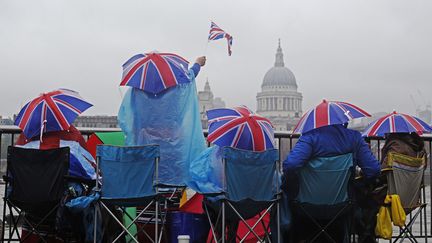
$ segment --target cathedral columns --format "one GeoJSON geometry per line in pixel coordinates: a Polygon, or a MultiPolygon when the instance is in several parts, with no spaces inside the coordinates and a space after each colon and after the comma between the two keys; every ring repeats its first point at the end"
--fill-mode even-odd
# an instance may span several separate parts
{"type": "Polygon", "coordinates": [[[279,43],[276,53],[274,66],[266,72],[261,87],[261,92],[257,94],[257,109],[261,114],[269,119],[277,130],[281,129],[283,130],[292,128],[298,119],[298,115],[301,115],[301,110],[302,94],[297,91],[297,83],[294,75],[284,64],[282,49],[279,43]]]}

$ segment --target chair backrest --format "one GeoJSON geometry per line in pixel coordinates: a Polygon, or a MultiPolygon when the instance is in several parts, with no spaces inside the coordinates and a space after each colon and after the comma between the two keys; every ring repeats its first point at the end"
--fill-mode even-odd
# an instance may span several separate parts
{"type": "Polygon", "coordinates": [[[60,200],[63,195],[66,188],[65,177],[68,175],[69,167],[70,152],[68,147],[44,150],[24,148],[9,146],[7,157],[7,174],[10,179],[10,185],[12,189],[9,198],[15,201],[25,203],[38,203],[51,202],[60,200]]]}
{"type": "Polygon", "coordinates": [[[97,145],[97,161],[99,165],[102,176],[101,198],[106,199],[135,199],[148,197],[156,194],[155,186],[157,183],[157,161],[159,158],[159,145],[130,146],[130,147],[125,146],[97,145]]]}
{"type": "Polygon", "coordinates": [[[389,152],[386,157],[386,161],[385,162],[387,167],[393,169],[388,174],[387,178],[388,182],[388,194],[399,194],[403,208],[411,208],[415,207],[419,205],[420,194],[423,177],[426,163],[424,157],[417,158],[393,152],[389,152]]]}
{"type": "Polygon", "coordinates": [[[340,203],[345,202],[349,199],[348,190],[349,181],[352,175],[353,159],[353,155],[350,153],[331,157],[319,157],[310,161],[301,168],[299,172],[299,191],[296,200],[302,203],[307,203],[317,205],[334,205],[340,203]]]}
{"type": "Polygon", "coordinates": [[[227,199],[234,201],[239,201],[245,199],[251,199],[255,201],[269,201],[275,198],[275,195],[279,192],[280,178],[279,168],[278,164],[279,158],[278,150],[272,149],[261,152],[256,152],[237,149],[230,147],[224,147],[223,155],[223,159],[225,167],[225,190],[227,199]]]}

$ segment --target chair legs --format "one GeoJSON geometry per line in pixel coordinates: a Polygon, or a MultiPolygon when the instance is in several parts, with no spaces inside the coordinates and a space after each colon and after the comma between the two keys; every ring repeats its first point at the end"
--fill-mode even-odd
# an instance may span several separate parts
{"type": "Polygon", "coordinates": [[[257,225],[261,222],[266,214],[269,213],[272,208],[274,204],[271,204],[265,211],[258,219],[252,227],[249,225],[248,225],[246,221],[241,215],[230,202],[227,201],[227,203],[230,207],[236,214],[249,230],[246,234],[241,240],[242,241],[244,241],[249,234],[252,233],[259,241],[263,241],[254,230],[257,225]]]}
{"type": "Polygon", "coordinates": [[[5,239],[5,227],[1,230],[3,230],[3,235],[2,240],[5,241],[9,242],[14,241],[20,241],[21,243],[21,235],[18,229],[18,225],[20,220],[24,218],[24,212],[23,212],[17,208],[11,203],[7,200],[5,200],[4,202],[4,206],[5,208],[6,206],[9,211],[9,219],[6,219],[6,210],[4,210],[3,214],[4,218],[3,223],[9,225],[8,230],[8,235],[5,239]],[[14,212],[18,212],[15,215],[14,212]],[[18,239],[14,239],[15,236],[18,239]]]}
{"type": "Polygon", "coordinates": [[[220,242],[225,243],[225,237],[226,239],[225,232],[226,229],[225,224],[225,202],[226,201],[222,200],[222,226],[221,233],[222,241],[220,242]]]}
{"type": "MultiPolygon", "coordinates": [[[[209,215],[212,215],[206,203],[203,205],[205,213],[210,224],[210,228],[212,235],[212,240],[216,243],[224,243],[228,240],[230,242],[235,242],[237,238],[237,242],[244,242],[250,234],[253,234],[258,242],[272,242],[269,232],[270,225],[266,226],[263,221],[264,217],[269,214],[271,210],[273,210],[276,206],[276,210],[278,210],[279,202],[272,203],[262,211],[259,215],[257,221],[253,225],[249,225],[246,220],[242,215],[236,208],[232,203],[226,200],[221,200],[221,208],[217,211],[217,215],[213,212],[213,218],[209,215]],[[233,227],[232,223],[227,225],[226,213],[227,209],[231,210],[239,220],[238,222],[242,222],[248,230],[245,235],[241,238],[237,236],[237,230],[233,233],[233,227]],[[263,237],[258,235],[256,231],[256,227],[261,223],[266,234],[263,237]],[[227,226],[229,226],[228,233],[227,230],[227,226]],[[234,234],[233,238],[231,234],[234,234]]],[[[276,223],[278,229],[276,233],[277,235],[278,242],[280,242],[280,213],[276,211],[277,222],[276,223]]]]}
{"type": "Polygon", "coordinates": [[[214,225],[216,225],[219,220],[220,214],[218,214],[215,224],[213,224],[210,215],[210,213],[206,204],[205,203],[203,204],[204,208],[204,213],[206,214],[208,221],[210,225],[210,229],[212,234],[212,237],[215,243],[219,242],[218,241],[216,233],[216,230],[214,225]]]}
{"type": "Polygon", "coordinates": [[[40,239],[44,242],[46,242],[46,240],[42,237],[40,232],[37,230],[40,225],[53,213],[56,211],[59,206],[60,205],[57,205],[47,213],[37,224],[33,224],[30,222],[24,217],[24,220],[31,226],[31,230],[28,235],[21,239],[21,242],[25,242],[25,241],[32,233],[36,233],[40,239]]]}
{"type": "MultiPolygon", "coordinates": [[[[138,241],[134,238],[134,234],[133,236],[129,231],[128,228],[126,228],[123,224],[109,208],[102,202],[100,202],[100,205],[107,210],[107,211],[111,216],[120,226],[123,230],[122,232],[113,242],[117,241],[121,236],[124,232],[125,232],[130,235],[135,242],[138,243],[138,241]]],[[[95,237],[96,239],[96,234],[95,237]]]]}
{"type": "MultiPolygon", "coordinates": [[[[13,215],[14,214],[10,214],[9,223],[8,237],[7,238],[3,238],[3,240],[8,240],[8,242],[13,241],[17,241],[13,239],[15,235],[19,241],[21,242],[21,234],[18,229],[18,223],[23,216],[21,212],[20,211],[16,219],[13,215]]],[[[11,210],[12,212],[12,209],[11,210]]]]}
{"type": "MultiPolygon", "coordinates": [[[[124,235],[129,235],[134,242],[138,243],[137,236],[138,233],[142,232],[147,239],[154,243],[160,243],[163,235],[164,225],[166,218],[166,201],[163,205],[165,205],[165,212],[164,216],[161,216],[162,211],[161,205],[158,199],[153,199],[147,204],[139,214],[134,217],[127,213],[124,207],[120,207],[122,213],[128,217],[132,221],[127,225],[123,225],[123,222],[117,218],[117,217],[109,207],[103,201],[99,201],[99,204],[102,206],[121,228],[120,234],[115,237],[111,242],[116,242],[120,240],[124,235]],[[132,226],[138,222],[136,221],[146,213],[148,213],[149,208],[153,205],[155,206],[155,211],[149,219],[142,226],[138,227],[137,234],[133,234],[129,231],[132,226]],[[154,227],[155,233],[152,238],[144,229],[151,221],[154,221],[155,225],[154,227]],[[159,224],[160,220],[162,223],[161,229],[159,233],[159,224]]],[[[94,242],[98,242],[97,237],[96,230],[95,228],[94,235],[94,242]]]]}
{"type": "MultiPolygon", "coordinates": [[[[350,209],[351,205],[352,204],[347,204],[337,211],[335,215],[329,220],[325,222],[325,224],[321,223],[312,215],[300,204],[298,204],[299,206],[298,208],[306,218],[308,220],[315,226],[317,230],[315,231],[314,235],[310,236],[306,241],[307,242],[316,242],[319,240],[320,236],[324,236],[328,241],[335,243],[340,243],[337,241],[349,241],[349,239],[341,240],[343,239],[336,239],[327,231],[330,230],[331,225],[332,227],[336,222],[336,220],[340,219],[340,216],[350,209]]],[[[349,231],[350,225],[342,225],[343,227],[347,227],[347,228],[343,230],[344,236],[342,237],[347,237],[346,233],[350,233],[344,231],[349,231]]],[[[307,226],[302,226],[305,227],[307,226]]]]}
{"type": "Polygon", "coordinates": [[[276,206],[277,208],[277,214],[276,218],[277,217],[276,221],[277,229],[277,243],[281,243],[281,226],[280,219],[281,221],[280,214],[280,199],[276,206]]]}
{"type": "MultiPolygon", "coordinates": [[[[40,219],[38,219],[38,222],[31,222],[26,216],[26,212],[22,210],[15,205],[9,200],[5,198],[4,203],[4,208],[8,208],[10,215],[10,220],[8,234],[5,238],[5,228],[3,228],[3,232],[2,241],[5,242],[5,241],[9,242],[13,241],[26,242],[33,233],[38,237],[40,242],[47,242],[44,236],[40,230],[40,226],[45,222],[46,222],[49,217],[55,213],[59,206],[58,204],[52,208],[40,219]],[[28,225],[30,229],[24,237],[22,235],[19,231],[19,221],[22,220],[28,225]],[[16,219],[13,212],[17,212],[16,219]]],[[[3,224],[6,226],[6,222],[4,220],[3,224]]],[[[6,210],[2,211],[5,215],[6,210]]],[[[4,219],[6,219],[5,216],[4,214],[4,219]]]]}
{"type": "Polygon", "coordinates": [[[417,210],[413,217],[411,218],[409,222],[402,227],[400,228],[400,232],[393,242],[398,242],[399,238],[400,240],[400,242],[405,242],[404,241],[406,238],[410,240],[412,242],[418,242],[412,232],[411,229],[419,215],[422,213],[426,206],[426,204],[422,204],[417,210]]]}

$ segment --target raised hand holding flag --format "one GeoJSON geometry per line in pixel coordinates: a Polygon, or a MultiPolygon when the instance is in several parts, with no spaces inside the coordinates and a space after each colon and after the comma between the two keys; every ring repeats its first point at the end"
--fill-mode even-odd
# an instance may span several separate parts
{"type": "Polygon", "coordinates": [[[208,41],[213,40],[217,40],[222,38],[226,38],[227,39],[228,49],[228,53],[230,57],[232,52],[231,49],[233,38],[230,34],[227,33],[219,27],[213,22],[211,22],[211,25],[209,33],[208,41]]]}

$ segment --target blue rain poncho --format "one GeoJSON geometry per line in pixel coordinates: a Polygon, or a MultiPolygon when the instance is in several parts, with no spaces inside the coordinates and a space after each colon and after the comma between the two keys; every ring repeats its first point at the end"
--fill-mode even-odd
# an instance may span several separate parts
{"type": "Polygon", "coordinates": [[[200,153],[206,149],[206,145],[201,125],[198,100],[195,82],[195,76],[196,72],[189,70],[189,76],[191,82],[177,85],[162,92],[156,95],[150,94],[138,89],[132,88],[128,90],[122,101],[118,115],[119,124],[126,136],[125,145],[132,146],[150,144],[160,144],[159,180],[161,184],[175,186],[182,186],[186,184],[190,162],[196,158],[200,153]]]}
{"type": "Polygon", "coordinates": [[[223,191],[223,187],[222,183],[223,177],[222,150],[222,148],[216,145],[208,148],[204,151],[194,160],[190,163],[189,179],[187,183],[187,186],[196,191],[202,193],[218,193],[223,191]]]}

